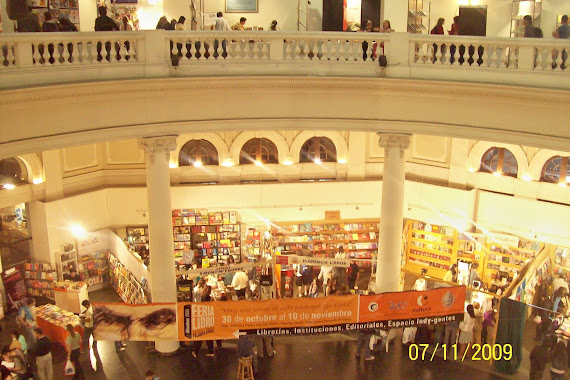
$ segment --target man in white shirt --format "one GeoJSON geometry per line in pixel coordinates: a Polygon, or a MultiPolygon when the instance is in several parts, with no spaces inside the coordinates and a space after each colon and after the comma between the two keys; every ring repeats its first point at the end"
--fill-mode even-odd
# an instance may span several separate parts
{"type": "Polygon", "coordinates": [[[84,320],[83,343],[88,352],[89,344],[89,340],[90,336],[93,336],[93,342],[92,347],[95,349],[97,346],[97,342],[94,338],[93,333],[93,310],[92,306],[88,300],[85,300],[80,304],[87,309],[79,316],[84,320]]]}
{"type": "MultiPolygon", "coordinates": [[[[217,12],[217,17],[214,24],[211,27],[212,30],[221,31],[227,31],[231,29],[228,22],[223,16],[223,12],[217,12]]],[[[214,58],[218,58],[219,55],[218,50],[219,45],[219,41],[216,39],[214,42],[214,58]]],[[[227,57],[226,46],[227,48],[227,40],[222,40],[222,51],[223,49],[222,57],[225,58],[227,57]]]]}
{"type": "Polygon", "coordinates": [[[328,266],[322,265],[318,277],[319,280],[323,280],[323,289],[325,289],[330,279],[332,278],[333,274],[334,267],[330,266],[328,266]]]}
{"type": "Polygon", "coordinates": [[[242,271],[238,271],[235,275],[232,281],[231,288],[232,286],[235,291],[236,289],[236,294],[238,297],[245,297],[247,285],[248,285],[248,277],[246,273],[242,271]]]}
{"type": "Polygon", "coordinates": [[[192,265],[194,264],[195,256],[195,255],[194,251],[190,248],[189,244],[185,244],[184,246],[183,253],[183,261],[186,270],[192,269],[192,265]]]}
{"type": "MultiPolygon", "coordinates": [[[[342,267],[336,267],[337,285],[339,289],[343,284],[347,283],[346,282],[346,268],[342,267]]],[[[346,259],[347,255],[345,251],[344,252],[344,248],[341,244],[341,246],[339,246],[339,251],[335,254],[335,258],[338,259],[346,259]]]]}

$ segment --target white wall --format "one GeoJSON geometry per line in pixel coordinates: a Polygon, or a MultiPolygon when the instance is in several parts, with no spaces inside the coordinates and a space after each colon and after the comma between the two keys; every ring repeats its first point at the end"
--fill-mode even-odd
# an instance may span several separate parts
{"type": "Polygon", "coordinates": [[[297,31],[297,0],[258,0],[258,13],[225,13],[225,0],[209,0],[205,2],[205,12],[216,12],[220,11],[224,13],[224,18],[232,25],[238,22],[241,16],[247,18],[246,26],[258,26],[268,30],[272,20],[278,20],[278,25],[282,31],[297,31]]]}
{"type": "Polygon", "coordinates": [[[97,6],[96,1],[90,0],[79,0],[79,7],[80,27],[80,31],[94,31],[95,20],[98,16],[97,11],[97,6]]]}

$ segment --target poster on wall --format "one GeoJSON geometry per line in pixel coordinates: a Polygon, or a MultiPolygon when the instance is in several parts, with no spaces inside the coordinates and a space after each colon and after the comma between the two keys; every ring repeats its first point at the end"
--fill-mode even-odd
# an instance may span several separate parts
{"type": "Polygon", "coordinates": [[[2,278],[6,292],[8,310],[12,311],[19,310],[21,306],[26,305],[27,292],[23,275],[22,275],[21,271],[15,267],[5,271],[2,275],[2,278]]]}
{"type": "Polygon", "coordinates": [[[95,303],[93,305],[94,338],[97,340],[109,340],[116,341],[125,340],[138,341],[177,340],[176,307],[176,303],[157,303],[141,305],[114,303],[101,304],[95,303]]]}
{"type": "Polygon", "coordinates": [[[258,13],[258,0],[226,0],[226,13],[258,13]]]}

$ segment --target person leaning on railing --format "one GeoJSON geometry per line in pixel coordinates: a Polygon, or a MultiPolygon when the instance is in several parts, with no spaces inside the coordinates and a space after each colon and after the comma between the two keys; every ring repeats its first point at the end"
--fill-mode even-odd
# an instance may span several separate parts
{"type": "MultiPolygon", "coordinates": [[[[107,16],[107,10],[105,6],[101,6],[98,8],[99,16],[95,21],[95,31],[119,31],[119,27],[114,20],[107,16]]],[[[111,41],[105,42],[106,58],[110,62],[111,45],[111,41]]],[[[103,58],[101,54],[102,46],[101,42],[97,42],[97,60],[101,61],[103,58]]],[[[116,47],[118,52],[118,44],[116,47]]]]}

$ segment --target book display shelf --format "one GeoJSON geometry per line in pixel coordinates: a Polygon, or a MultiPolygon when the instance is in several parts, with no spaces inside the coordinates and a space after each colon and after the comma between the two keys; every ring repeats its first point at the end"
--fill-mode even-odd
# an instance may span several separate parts
{"type": "MultiPolygon", "coordinates": [[[[347,219],[345,220],[328,220],[308,222],[278,222],[273,225],[272,232],[273,245],[283,254],[296,255],[300,250],[304,255],[308,250],[313,256],[322,257],[337,253],[341,245],[349,258],[366,259],[372,259],[376,257],[378,249],[379,219],[347,219]]],[[[371,261],[359,261],[358,265],[362,267],[371,267],[371,261]]]]}
{"type": "Polygon", "coordinates": [[[179,209],[172,211],[172,215],[175,259],[182,258],[184,246],[188,244],[195,253],[198,266],[205,268],[227,263],[229,255],[233,255],[236,264],[241,262],[241,224],[235,211],[211,212],[207,210],[179,209]]]}
{"type": "Polygon", "coordinates": [[[79,266],[78,273],[82,276],[84,281],[87,285],[89,291],[98,290],[104,287],[108,282],[109,278],[108,251],[106,250],[100,250],[102,251],[97,251],[90,254],[78,257],[79,266]]]}
{"type": "Polygon", "coordinates": [[[567,273],[570,272],[570,248],[559,246],[555,248],[554,255],[554,272],[562,276],[567,277],[567,273]]]}
{"type": "Polygon", "coordinates": [[[110,273],[110,284],[125,303],[134,304],[144,304],[148,303],[148,299],[141,284],[137,280],[125,267],[118,259],[109,252],[108,253],[108,258],[110,273]]]}
{"type": "Polygon", "coordinates": [[[135,252],[144,260],[148,258],[149,254],[149,233],[148,226],[127,226],[126,229],[127,237],[127,241],[131,249],[135,252]]]}
{"type": "Polygon", "coordinates": [[[428,267],[428,275],[437,278],[442,279],[449,268],[453,263],[457,262],[457,252],[456,245],[458,242],[458,238],[456,230],[450,227],[437,225],[419,221],[410,221],[406,222],[409,226],[406,247],[406,253],[407,259],[406,268],[414,272],[419,273],[422,268],[428,267]]]}
{"type": "Polygon", "coordinates": [[[489,286],[494,285],[501,287],[510,284],[526,264],[534,259],[540,251],[542,247],[539,243],[529,240],[519,239],[518,246],[508,246],[493,241],[487,242],[487,252],[485,264],[483,281],[489,286]]]}
{"type": "Polygon", "coordinates": [[[261,259],[262,251],[262,246],[261,231],[256,228],[247,228],[245,231],[245,235],[243,247],[243,254],[247,256],[250,261],[255,262],[261,259]]]}
{"type": "Polygon", "coordinates": [[[65,247],[64,252],[60,254],[58,260],[60,279],[63,280],[63,276],[70,273],[71,269],[78,270],[77,254],[76,250],[71,248],[71,244],[70,246],[65,247]]]}
{"type": "Polygon", "coordinates": [[[54,300],[55,298],[53,288],[54,281],[57,281],[57,272],[49,264],[27,263],[24,266],[24,274],[26,282],[27,291],[30,296],[42,296],[54,300]]]}

